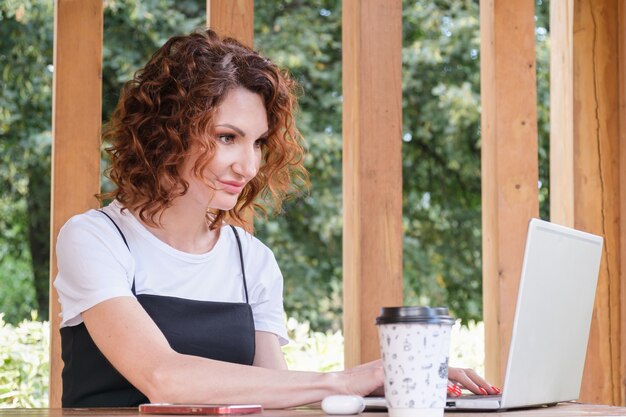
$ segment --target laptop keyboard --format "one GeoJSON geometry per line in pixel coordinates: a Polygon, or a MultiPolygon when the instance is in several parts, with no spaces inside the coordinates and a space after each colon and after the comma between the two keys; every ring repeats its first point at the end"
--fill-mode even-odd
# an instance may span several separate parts
{"type": "Polygon", "coordinates": [[[462,399],[483,400],[492,400],[496,399],[497,400],[502,398],[502,395],[500,394],[477,395],[475,394],[465,394],[458,397],[453,397],[453,399],[462,399]]]}

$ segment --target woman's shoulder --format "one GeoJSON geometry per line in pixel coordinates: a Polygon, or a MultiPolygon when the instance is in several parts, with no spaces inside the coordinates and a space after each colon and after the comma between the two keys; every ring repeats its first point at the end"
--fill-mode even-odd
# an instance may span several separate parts
{"type": "Polygon", "coordinates": [[[75,245],[86,245],[90,246],[100,241],[115,241],[120,239],[120,234],[115,226],[119,221],[119,209],[110,205],[101,209],[92,209],[82,213],[72,216],[61,228],[59,234],[57,244],[62,244],[69,243],[75,245]],[[113,218],[116,223],[114,225],[113,218]]]}

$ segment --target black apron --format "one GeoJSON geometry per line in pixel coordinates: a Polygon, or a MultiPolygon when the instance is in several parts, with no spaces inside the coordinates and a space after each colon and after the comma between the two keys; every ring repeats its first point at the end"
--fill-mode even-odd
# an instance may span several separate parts
{"type": "MultiPolygon", "coordinates": [[[[240,239],[236,229],[231,227],[237,239],[246,303],[199,301],[167,296],[140,294],[135,294],[135,283],[133,277],[132,292],[142,306],[163,333],[172,348],[179,353],[203,357],[223,361],[248,365],[252,365],[255,352],[255,332],[252,311],[248,301],[248,294],[240,239]]],[[[63,384],[62,407],[131,407],[148,402],[147,397],[138,390],[113,367],[96,346],[83,323],[79,325],[61,328],[62,357],[64,364],[62,375],[63,384]]],[[[119,232],[127,247],[129,247],[124,235],[113,219],[104,212],[100,211],[111,220],[119,232]]]]}

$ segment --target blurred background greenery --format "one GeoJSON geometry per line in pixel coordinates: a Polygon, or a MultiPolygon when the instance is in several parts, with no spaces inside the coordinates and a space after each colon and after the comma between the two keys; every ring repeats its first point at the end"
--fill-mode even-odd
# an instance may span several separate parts
{"type": "MultiPolygon", "coordinates": [[[[480,45],[478,0],[404,0],[403,9],[403,136],[382,139],[403,141],[403,198],[405,303],[447,305],[465,324],[482,319],[480,148],[480,45]]],[[[337,0],[266,0],[255,4],[255,47],[279,64],[288,68],[304,88],[297,122],[308,143],[307,167],[311,173],[311,192],[284,205],[281,215],[256,222],[256,235],[273,249],[285,276],[285,305],[288,317],[306,325],[307,331],[335,334],[341,327],[342,290],[341,115],[341,2],[337,0]]],[[[49,233],[53,6],[51,0],[1,0],[0,5],[0,310],[4,315],[3,328],[10,328],[37,313],[35,322],[48,320],[49,233]]],[[[168,37],[203,27],[206,0],[104,0],[103,99],[102,117],[105,122],[113,110],[122,85],[168,37]]],[[[548,0],[536,0],[536,29],[541,216],[547,218],[548,178],[549,31],[548,0]]],[[[111,185],[103,178],[103,190],[111,185]]]]}
{"type": "MultiPolygon", "coordinates": [[[[404,1],[403,32],[403,137],[382,139],[403,141],[403,171],[404,271],[406,303],[446,304],[462,320],[480,320],[482,303],[481,274],[479,38],[479,1],[464,0],[404,1]]],[[[341,325],[341,241],[342,225],[341,186],[341,2],[334,0],[276,0],[258,2],[255,11],[255,46],[279,64],[288,68],[303,86],[299,124],[310,149],[306,161],[313,182],[309,195],[286,203],[282,215],[259,220],[256,225],[256,234],[274,250],[285,277],[285,300],[288,316],[309,322],[313,330],[339,329],[341,325]]],[[[0,307],[8,323],[16,323],[37,309],[39,318],[47,319],[48,297],[52,50],[53,10],[50,0],[4,0],[0,5],[0,307]]],[[[122,84],[170,36],[203,26],[205,0],[105,0],[103,71],[103,121],[107,120],[115,105],[122,84]]],[[[536,0],[536,27],[540,153],[540,199],[548,199],[548,6],[546,1],[536,0]]],[[[542,216],[547,217],[548,204],[542,204],[542,216]]],[[[103,189],[111,186],[103,178],[103,189]]]]}

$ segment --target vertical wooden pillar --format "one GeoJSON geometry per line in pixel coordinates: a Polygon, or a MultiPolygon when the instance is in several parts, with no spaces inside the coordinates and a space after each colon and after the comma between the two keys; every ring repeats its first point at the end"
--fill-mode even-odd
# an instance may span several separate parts
{"type": "Polygon", "coordinates": [[[573,131],[574,127],[573,112],[573,30],[574,0],[564,0],[550,2],[550,43],[551,47],[550,68],[550,212],[551,220],[570,227],[574,227],[574,154],[573,131]]]}
{"type": "Polygon", "coordinates": [[[100,147],[103,9],[102,0],[57,0],[55,4],[53,96],[53,120],[51,214],[51,233],[50,318],[51,340],[50,363],[50,407],[61,406],[61,372],[62,368],[59,327],[60,322],[58,296],[52,284],[57,272],[55,252],[56,237],[62,225],[73,215],[98,206],[98,201],[93,196],[100,191],[100,147]]]}
{"type": "Polygon", "coordinates": [[[484,308],[486,373],[489,380],[500,386],[507,359],[528,222],[530,218],[538,215],[538,161],[534,24],[534,2],[526,0],[480,0],[481,35],[482,173],[483,269],[483,304],[484,308]]]}
{"type": "MultiPolygon", "coordinates": [[[[620,222],[619,245],[619,263],[620,267],[619,271],[620,283],[619,293],[620,295],[620,324],[619,329],[620,333],[619,344],[621,350],[626,346],[626,285],[621,284],[626,280],[626,233],[624,233],[626,218],[626,172],[623,171],[626,166],[626,133],[626,1],[621,0],[618,4],[617,9],[618,20],[617,25],[618,34],[617,39],[619,50],[619,132],[618,142],[620,143],[619,150],[619,164],[620,168],[619,175],[620,211],[619,209],[620,222]]],[[[626,375],[626,352],[620,355],[620,366],[619,405],[626,405],[626,382],[623,382],[626,375]]]]}
{"type": "Polygon", "coordinates": [[[604,236],[605,241],[581,393],[581,401],[608,404],[624,404],[624,392],[623,333],[623,307],[626,294],[620,281],[622,259],[626,258],[620,242],[624,237],[626,223],[620,221],[620,212],[626,213],[619,200],[624,198],[625,164],[620,170],[620,159],[624,160],[624,150],[620,148],[620,138],[625,141],[624,130],[620,131],[620,118],[624,124],[624,40],[626,36],[623,17],[624,9],[623,0],[574,0],[551,3],[551,30],[561,34],[552,45],[553,62],[566,50],[570,61],[551,80],[552,119],[551,144],[551,200],[551,220],[604,236]],[[557,18],[565,13],[569,14],[567,22],[557,18]],[[572,129],[562,129],[571,123],[572,129]],[[569,152],[558,152],[566,148],[569,152]]]}
{"type": "Polygon", "coordinates": [[[254,31],[253,25],[254,19],[254,0],[207,0],[207,26],[215,31],[221,36],[228,36],[236,39],[248,46],[253,47],[254,31]]]}
{"type": "Polygon", "coordinates": [[[402,165],[401,160],[402,108],[401,57],[402,35],[402,5],[400,0],[343,0],[343,204],[344,216],[343,255],[345,360],[346,366],[352,366],[379,357],[378,336],[374,321],[382,306],[402,305],[402,165]]]}

